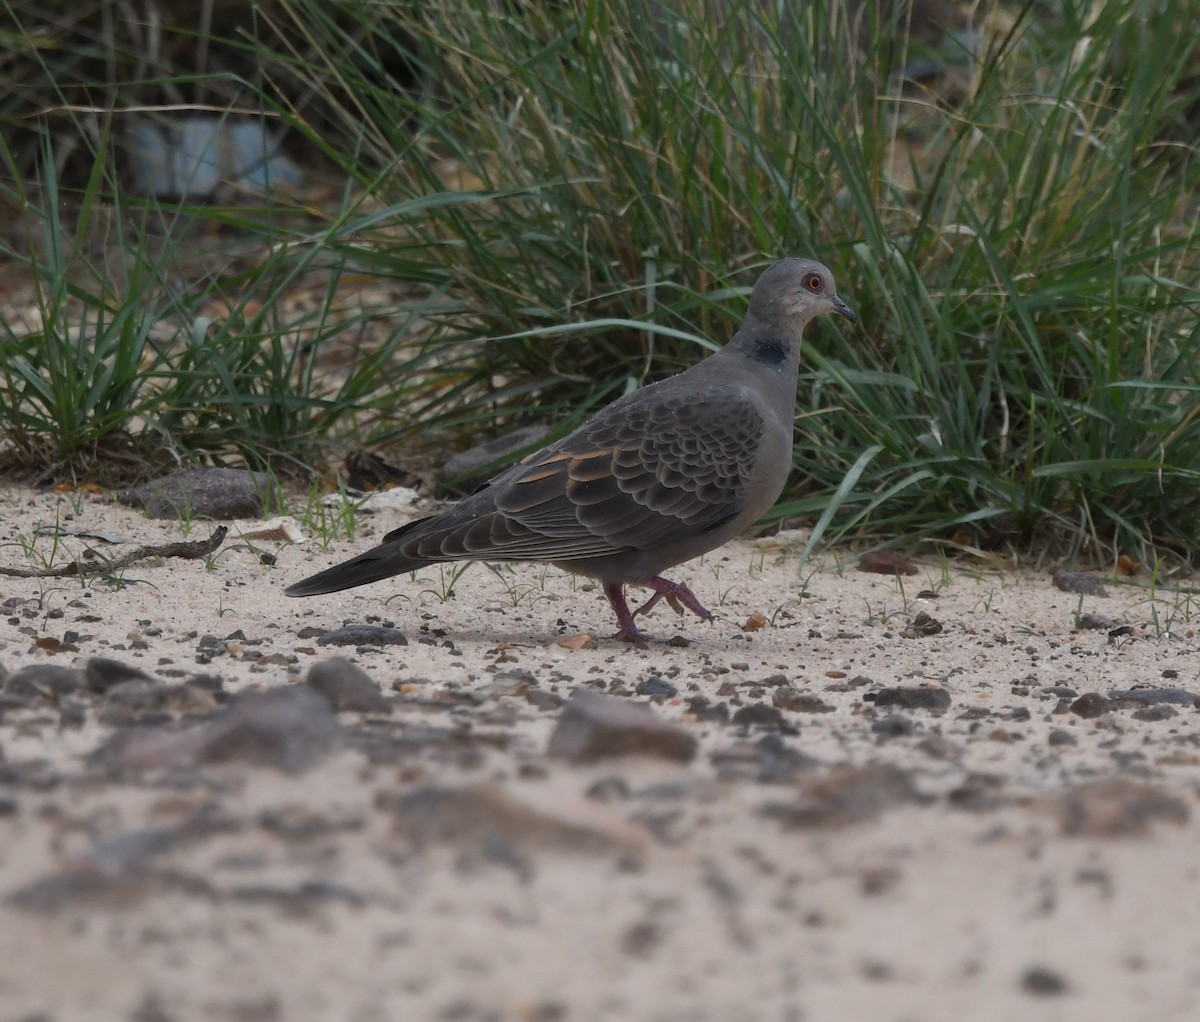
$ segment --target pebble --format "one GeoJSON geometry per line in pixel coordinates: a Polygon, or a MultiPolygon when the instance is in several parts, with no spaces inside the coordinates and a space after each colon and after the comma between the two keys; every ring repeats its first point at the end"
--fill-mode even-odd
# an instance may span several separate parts
{"type": "Polygon", "coordinates": [[[659,675],[652,675],[639,683],[635,689],[636,694],[650,697],[667,699],[676,696],[678,691],[675,686],[659,675]]]}
{"type": "Polygon", "coordinates": [[[83,685],[84,676],[79,670],[49,663],[36,663],[24,666],[7,677],[4,682],[4,691],[7,695],[23,699],[54,699],[62,695],[74,692],[83,685]]]}
{"type": "Polygon", "coordinates": [[[357,666],[343,657],[332,657],[315,663],[309,669],[304,683],[323,696],[334,711],[347,711],[369,713],[391,713],[392,703],[383,693],[380,685],[357,666]]]}
{"type": "Polygon", "coordinates": [[[770,726],[777,727],[783,724],[784,720],[782,712],[774,706],[761,703],[753,703],[748,705],[741,707],[733,714],[732,723],[736,725],[749,726],[770,726]]]}
{"type": "Polygon", "coordinates": [[[1078,786],[1063,793],[1057,800],[1062,831],[1069,836],[1108,838],[1145,835],[1154,821],[1164,821],[1182,825],[1189,819],[1190,810],[1183,800],[1163,789],[1119,777],[1111,777],[1078,786]]]}
{"type": "Polygon", "coordinates": [[[939,687],[925,686],[905,687],[901,686],[881,689],[875,693],[865,695],[864,699],[873,701],[877,708],[892,707],[903,709],[925,709],[937,712],[944,712],[951,707],[951,698],[949,692],[939,687]]]}
{"type": "Polygon", "coordinates": [[[589,689],[577,689],[567,702],[550,737],[548,755],[578,763],[636,754],[687,762],[696,755],[697,738],[688,731],[658,717],[649,705],[599,693],[589,689]]]}
{"type": "Polygon", "coordinates": [[[409,641],[401,630],[389,627],[361,624],[352,624],[326,632],[317,639],[317,645],[363,646],[408,645],[409,641]]]}
{"type": "Polygon", "coordinates": [[[815,695],[788,687],[780,687],[773,693],[772,702],[775,707],[785,711],[807,713],[825,713],[834,712],[835,708],[815,695]]]}
{"type": "Polygon", "coordinates": [[[272,477],[264,473],[231,468],[200,468],[181,470],[138,487],[118,493],[117,500],[126,505],[143,509],[148,517],[156,519],[183,519],[204,518],[220,520],[261,517],[268,506],[274,507],[278,502],[278,491],[272,477]]]}
{"type": "Polygon", "coordinates": [[[1060,974],[1044,966],[1035,966],[1030,968],[1023,974],[1020,985],[1025,992],[1035,996],[1054,996],[1064,994],[1067,990],[1067,984],[1060,974]]]}
{"type": "Polygon", "coordinates": [[[907,736],[913,732],[915,726],[912,719],[901,714],[890,714],[876,720],[871,727],[872,732],[880,736],[884,740],[907,736]]]}
{"type": "Polygon", "coordinates": [[[200,725],[179,730],[157,727],[132,727],[118,732],[92,755],[96,761],[108,763],[119,770],[169,770],[229,761],[246,762],[296,774],[306,771],[321,761],[340,743],[340,728],[326,699],[306,686],[292,685],[280,689],[242,694],[200,725]]]}
{"type": "Polygon", "coordinates": [[[111,658],[97,656],[89,659],[84,669],[84,681],[87,689],[92,692],[103,693],[120,684],[132,680],[141,680],[161,684],[156,678],[137,667],[111,658]]]}
{"type": "Polygon", "coordinates": [[[1112,702],[1106,697],[1098,693],[1085,693],[1070,704],[1069,711],[1085,719],[1091,719],[1099,717],[1111,711],[1114,707],[1112,702]]]}

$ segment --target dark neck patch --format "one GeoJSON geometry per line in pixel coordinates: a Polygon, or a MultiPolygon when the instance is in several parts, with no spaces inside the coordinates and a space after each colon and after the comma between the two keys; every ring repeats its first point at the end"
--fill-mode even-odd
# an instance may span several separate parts
{"type": "Polygon", "coordinates": [[[778,366],[786,361],[790,352],[790,347],[785,342],[768,337],[753,340],[746,345],[746,353],[752,359],[765,365],[778,366]]]}

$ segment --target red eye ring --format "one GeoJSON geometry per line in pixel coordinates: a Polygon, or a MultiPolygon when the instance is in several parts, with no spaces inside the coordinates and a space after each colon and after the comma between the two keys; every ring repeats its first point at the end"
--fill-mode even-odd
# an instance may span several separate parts
{"type": "Polygon", "coordinates": [[[813,273],[808,276],[805,281],[805,285],[810,291],[817,292],[821,290],[823,286],[823,279],[819,274],[813,273]]]}

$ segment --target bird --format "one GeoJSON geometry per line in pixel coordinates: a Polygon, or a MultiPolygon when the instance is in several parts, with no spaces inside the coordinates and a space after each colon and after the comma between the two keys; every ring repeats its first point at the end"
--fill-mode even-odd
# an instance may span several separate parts
{"type": "Polygon", "coordinates": [[[723,347],[676,375],[631,392],[608,404],[570,433],[502,470],[477,490],[440,513],[407,524],[388,533],[376,547],[285,588],[287,596],[300,597],[338,592],[447,561],[544,562],[599,581],[619,624],[613,638],[642,644],[650,640],[636,622],[664,598],[680,614],[685,607],[705,622],[714,618],[687,585],[664,578],[662,572],[717,548],[743,532],[774,504],[786,483],[791,467],[801,335],[815,317],[834,312],[855,323],[858,317],[838,295],[831,271],[818,261],[790,256],[769,266],[754,284],[743,323],[723,347]],[[624,590],[631,585],[653,593],[643,605],[631,612],[624,590]]]}

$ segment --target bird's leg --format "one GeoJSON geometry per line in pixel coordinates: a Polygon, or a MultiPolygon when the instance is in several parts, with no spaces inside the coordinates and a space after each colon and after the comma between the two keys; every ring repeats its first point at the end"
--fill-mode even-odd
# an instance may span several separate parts
{"type": "Polygon", "coordinates": [[[660,576],[655,576],[639,584],[652,589],[655,594],[632,614],[634,616],[646,613],[665,597],[677,613],[682,613],[679,603],[690,610],[703,621],[711,621],[713,616],[698,600],[688,587],[682,583],[672,582],[660,576]]]}
{"type": "Polygon", "coordinates": [[[636,626],[633,613],[631,612],[625,597],[622,584],[617,583],[605,583],[604,592],[618,619],[619,630],[611,637],[630,642],[642,643],[650,641],[650,637],[640,631],[636,626]]]}

